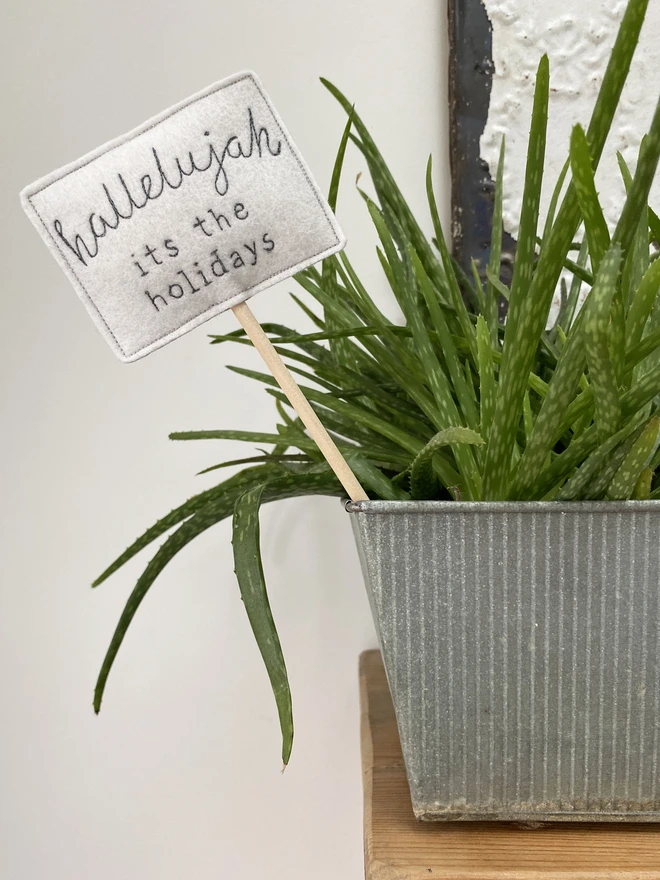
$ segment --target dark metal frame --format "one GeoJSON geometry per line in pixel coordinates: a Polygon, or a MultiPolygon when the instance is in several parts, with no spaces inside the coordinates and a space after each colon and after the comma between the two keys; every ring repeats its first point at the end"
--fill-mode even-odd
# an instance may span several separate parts
{"type": "MultiPolygon", "coordinates": [[[[465,271],[471,276],[471,259],[475,260],[481,277],[485,279],[485,271],[489,260],[494,194],[494,184],[487,165],[480,157],[479,141],[487,120],[494,67],[492,59],[492,29],[481,0],[448,0],[449,40],[450,57],[449,64],[450,156],[452,186],[452,238],[454,255],[465,271]]],[[[505,232],[502,245],[501,277],[506,284],[510,282],[515,241],[505,232]]]]}

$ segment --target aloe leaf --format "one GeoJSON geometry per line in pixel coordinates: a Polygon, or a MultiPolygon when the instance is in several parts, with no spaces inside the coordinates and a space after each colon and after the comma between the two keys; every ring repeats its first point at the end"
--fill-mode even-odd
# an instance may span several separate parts
{"type": "Polygon", "coordinates": [[[549,57],[544,54],[538,64],[528,147],[522,205],[507,322],[507,331],[514,339],[524,297],[530,288],[536,255],[536,242],[547,136],[549,88],[549,57]]]}
{"type": "Polygon", "coordinates": [[[482,445],[484,441],[480,435],[469,429],[462,427],[451,427],[436,434],[417,455],[410,466],[411,488],[411,496],[414,500],[432,498],[437,494],[437,482],[433,467],[433,459],[436,452],[443,446],[463,444],[482,445]]]}
{"type": "Polygon", "coordinates": [[[406,272],[382,213],[375,204],[368,196],[364,196],[370,216],[384,249],[384,254],[379,251],[379,256],[385,272],[389,273],[389,280],[394,294],[409,324],[411,319],[411,315],[419,313],[419,304],[416,290],[406,276],[406,272]]]}
{"type": "Polygon", "coordinates": [[[261,485],[249,490],[239,497],[235,506],[233,518],[233,535],[232,539],[236,577],[251,627],[267,671],[277,706],[282,736],[282,758],[284,766],[288,764],[293,742],[293,718],[291,694],[286,667],[266,588],[261,558],[259,528],[259,511],[265,486],[261,485]]]}
{"type": "Polygon", "coordinates": [[[486,271],[486,275],[488,284],[494,290],[495,294],[498,294],[502,296],[506,302],[509,302],[511,294],[510,289],[503,283],[499,277],[495,275],[489,266],[486,271]]]}
{"type": "MultiPolygon", "coordinates": [[[[425,377],[418,361],[414,359],[395,334],[389,332],[385,326],[380,339],[369,337],[363,338],[363,345],[378,362],[382,371],[388,374],[417,404],[425,415],[435,424],[441,427],[441,419],[433,398],[424,387],[425,377]],[[421,374],[421,380],[417,374],[421,374]]],[[[349,325],[354,324],[354,316],[338,302],[334,302],[321,291],[317,289],[313,294],[321,302],[343,319],[349,325]]]]}
{"type": "Polygon", "coordinates": [[[626,193],[628,192],[633,181],[633,177],[625,160],[621,152],[617,150],[616,155],[617,161],[624,184],[626,193]]]}
{"type": "MultiPolygon", "coordinates": [[[[592,425],[563,451],[543,473],[537,482],[535,498],[542,498],[556,485],[564,479],[598,446],[599,437],[596,426],[592,425]]],[[[621,396],[621,407],[622,419],[624,423],[645,408],[660,392],[660,363],[639,379],[631,389],[621,396]]]]}
{"type": "Polygon", "coordinates": [[[619,468],[607,489],[606,496],[608,500],[626,500],[630,498],[643,471],[646,467],[652,455],[658,440],[658,433],[660,426],[660,418],[656,417],[651,418],[619,468]]]}
{"type": "Polygon", "coordinates": [[[598,435],[595,426],[593,425],[571,442],[569,446],[546,467],[534,485],[534,492],[530,500],[539,500],[543,498],[555,487],[562,483],[599,445],[598,435]]]}
{"type": "Polygon", "coordinates": [[[174,441],[184,441],[214,439],[234,440],[247,442],[268,444],[273,443],[279,443],[282,439],[279,435],[270,433],[232,430],[199,430],[195,431],[182,431],[170,433],[169,438],[174,441]]]}
{"type": "Polygon", "coordinates": [[[635,414],[653,400],[660,392],[660,364],[657,364],[640,378],[621,398],[621,402],[622,416],[624,420],[635,414]]]}
{"type": "Polygon", "coordinates": [[[526,390],[523,400],[523,423],[526,442],[528,440],[532,433],[534,425],[534,417],[532,411],[529,390],[526,390]]]}
{"type": "Polygon", "coordinates": [[[273,473],[266,467],[244,469],[222,483],[194,496],[157,521],[136,540],[109,566],[92,582],[92,587],[98,586],[142,550],[158,538],[205,507],[209,503],[218,503],[224,498],[230,510],[233,506],[236,498],[252,482],[265,479],[273,473]]]}
{"type": "MultiPolygon", "coordinates": [[[[517,249],[505,333],[500,385],[508,373],[507,365],[510,359],[511,347],[518,344],[518,330],[525,307],[525,301],[530,287],[535,260],[535,249],[547,130],[547,119],[549,88],[549,66],[547,56],[543,56],[539,65],[534,96],[534,103],[528,148],[525,187],[523,193],[519,243],[517,249]]],[[[497,442],[497,453],[494,441],[501,430],[496,405],[496,413],[486,458],[484,490],[487,498],[493,490],[496,476],[507,477],[512,462],[513,446],[508,449],[497,442]],[[495,463],[495,473],[491,472],[495,463]]],[[[503,491],[504,478],[501,486],[495,487],[498,493],[503,491]]],[[[523,392],[516,409],[524,400],[524,387],[523,392]]],[[[510,428],[514,431],[516,425],[511,423],[510,428]]]]}
{"type": "Polygon", "coordinates": [[[293,454],[289,455],[279,454],[263,454],[263,455],[231,460],[222,462],[199,471],[197,475],[200,476],[224,468],[246,464],[261,463],[279,463],[284,464],[288,463],[311,462],[309,455],[299,454],[293,454]]]}
{"type": "Polygon", "coordinates": [[[493,362],[493,352],[491,346],[491,337],[484,317],[479,315],[477,319],[476,331],[477,335],[479,378],[480,382],[480,432],[482,437],[487,440],[489,433],[495,405],[496,391],[493,362]]]}
{"type": "MultiPolygon", "coordinates": [[[[485,293],[479,273],[477,265],[473,257],[471,260],[471,267],[475,292],[478,304],[478,310],[480,314],[484,315],[486,308],[486,304],[485,293]]],[[[494,342],[496,346],[500,343],[497,337],[494,342]]],[[[496,326],[494,330],[498,330],[496,326]]]]}
{"type": "Polygon", "coordinates": [[[653,241],[660,244],[660,218],[654,210],[649,205],[648,210],[648,219],[651,237],[653,241]]]}
{"type": "MultiPolygon", "coordinates": [[[[428,310],[430,318],[446,362],[452,385],[456,392],[460,408],[467,425],[475,430],[478,422],[477,409],[473,398],[469,391],[468,384],[464,378],[455,345],[436,293],[419,257],[412,247],[408,250],[414,272],[428,310]]],[[[415,316],[409,319],[410,324],[419,318],[415,316]]],[[[421,331],[425,331],[424,325],[421,321],[421,331]]]]}
{"type": "MultiPolygon", "coordinates": [[[[368,376],[364,369],[360,372],[334,364],[330,366],[313,366],[316,375],[322,378],[326,377],[337,385],[345,389],[345,397],[362,394],[374,409],[384,406],[394,414],[395,419],[403,420],[410,428],[416,431],[425,430],[430,423],[425,421],[419,409],[407,397],[402,399],[401,394],[402,387],[395,383],[378,382],[368,376]]],[[[290,353],[280,349],[279,353],[285,358],[290,357],[290,353]]]]}
{"type": "Polygon", "coordinates": [[[615,244],[609,249],[602,262],[594,287],[590,296],[584,321],[584,336],[585,350],[589,371],[590,382],[594,393],[595,419],[600,435],[603,440],[618,429],[621,416],[621,409],[616,372],[610,354],[608,343],[608,332],[609,318],[621,263],[621,248],[615,244]]]}
{"type": "Polygon", "coordinates": [[[649,267],[640,282],[629,308],[626,323],[626,350],[633,349],[641,341],[644,330],[660,289],[660,261],[655,261],[649,267]]]}
{"type": "Polygon", "coordinates": [[[660,347],[660,326],[647,334],[635,345],[629,348],[626,353],[626,370],[630,370],[635,366],[643,361],[652,354],[657,354],[660,347]]]}
{"type": "Polygon", "coordinates": [[[366,458],[357,451],[345,452],[345,459],[361,483],[374,492],[381,498],[385,500],[409,500],[411,495],[395,484],[366,458]]]}
{"type": "MultiPolygon", "coordinates": [[[[406,392],[428,418],[432,420],[435,413],[433,399],[424,386],[424,377],[422,368],[407,345],[410,332],[402,339],[382,328],[378,334],[369,334],[361,340],[366,352],[360,350],[354,342],[350,341],[351,351],[355,352],[354,363],[350,367],[333,363],[323,363],[322,369],[314,368],[320,375],[344,378],[337,385],[347,381],[366,387],[366,382],[377,395],[376,388],[384,386],[383,378],[406,392]]],[[[325,301],[332,311],[336,308],[319,290],[319,299],[325,301]]],[[[340,308],[335,313],[341,320],[346,321],[350,318],[340,308]]],[[[277,349],[285,357],[297,357],[284,349],[277,349]]]]}
{"type": "Polygon", "coordinates": [[[584,223],[593,274],[597,273],[601,261],[610,244],[610,236],[596,190],[593,165],[586,135],[581,126],[577,125],[572,130],[570,146],[570,160],[574,186],[584,223]]]}
{"type": "Polygon", "coordinates": [[[508,499],[525,499],[533,489],[534,484],[546,461],[548,454],[557,440],[557,427],[560,423],[570,401],[574,399],[585,364],[584,342],[582,334],[577,327],[567,341],[548,385],[548,389],[519,463],[508,494],[508,499]]]}
{"type": "Polygon", "coordinates": [[[354,422],[368,428],[415,455],[423,445],[418,438],[406,431],[399,428],[388,421],[378,416],[374,412],[345,401],[340,400],[330,395],[307,386],[299,386],[309,401],[318,403],[354,422]]]}
{"type": "MultiPolygon", "coordinates": [[[[633,242],[626,259],[622,274],[622,286],[624,301],[628,309],[644,275],[649,267],[649,220],[648,205],[643,205],[641,214],[634,237],[633,242]]],[[[627,191],[628,192],[632,184],[633,178],[621,153],[617,153],[617,157],[627,191]]],[[[646,144],[646,138],[643,138],[640,148],[640,155],[646,144]]]]}
{"type": "MultiPolygon", "coordinates": [[[[563,263],[563,268],[567,270],[578,280],[582,283],[592,286],[595,280],[592,272],[586,268],[586,262],[583,264],[573,261],[568,258],[564,258],[563,263]]],[[[588,242],[587,244],[587,255],[588,253],[588,242]]]]}
{"type": "Polygon", "coordinates": [[[632,435],[641,428],[641,421],[633,419],[619,431],[600,444],[585,460],[556,496],[556,500],[563,500],[568,501],[582,499],[589,486],[600,473],[610,460],[614,451],[632,435]]]}
{"type": "MultiPolygon", "coordinates": [[[[276,409],[284,425],[277,425],[278,433],[283,426],[285,426],[290,429],[304,432],[304,426],[298,417],[295,418],[289,415],[285,406],[280,402],[276,400],[276,409]]],[[[290,443],[287,439],[273,446],[270,455],[283,455],[290,449],[290,443]]],[[[310,451],[303,453],[312,459],[316,458],[315,452],[310,451]]]]}
{"type": "MultiPolygon", "coordinates": [[[[596,283],[591,292],[584,311],[578,318],[563,348],[527,444],[509,491],[509,499],[526,498],[535,493],[535,483],[546,462],[548,454],[561,434],[575,421],[576,415],[568,409],[575,397],[585,365],[590,343],[594,359],[597,354],[603,356],[609,369],[618,405],[618,393],[607,346],[607,314],[616,285],[621,258],[620,249],[614,246],[602,262],[596,283]]],[[[610,386],[599,376],[598,396],[601,414],[605,391],[611,392],[610,386]]]]}
{"type": "MultiPolygon", "coordinates": [[[[359,338],[363,336],[377,336],[382,333],[382,327],[370,325],[362,325],[353,327],[345,328],[334,330],[324,330],[317,333],[299,334],[281,337],[272,337],[270,341],[274,344],[283,345],[296,344],[299,342],[310,342],[327,341],[342,338],[359,338]]],[[[410,331],[406,328],[392,325],[390,329],[398,335],[410,335],[410,331]]]]}
{"type": "MultiPolygon", "coordinates": [[[[660,326],[643,338],[638,344],[627,351],[624,366],[624,378],[629,378],[636,366],[643,363],[647,358],[649,362],[643,365],[648,368],[640,373],[635,386],[624,394],[622,401],[624,419],[635,412],[655,396],[656,378],[642,381],[645,374],[653,371],[655,377],[660,376],[660,372],[654,370],[660,365],[655,361],[660,353],[660,326]],[[634,404],[639,396],[642,402],[634,404]]],[[[568,430],[575,421],[588,414],[589,409],[593,404],[593,392],[590,386],[569,405],[561,422],[554,435],[554,442],[568,430]]],[[[530,387],[542,396],[542,390],[537,389],[530,376],[530,387]]]]}
{"type": "Polygon", "coordinates": [[[544,241],[549,234],[555,220],[559,199],[566,180],[567,175],[570,168],[570,156],[565,162],[559,175],[552,194],[548,207],[542,238],[540,243],[542,247],[544,241]]]}
{"type": "MultiPolygon", "coordinates": [[[[490,254],[487,269],[487,283],[485,293],[485,305],[484,314],[490,333],[492,346],[496,347],[498,343],[498,335],[499,311],[498,298],[499,286],[496,282],[500,281],[503,227],[503,185],[505,154],[505,138],[503,134],[501,143],[496,176],[491,228],[490,254]]],[[[508,301],[508,290],[506,297],[508,301]]]]}
{"type": "Polygon", "coordinates": [[[359,139],[351,136],[351,140],[356,144],[366,158],[370,173],[381,204],[388,203],[395,206],[398,217],[406,227],[412,243],[421,258],[427,272],[435,283],[440,283],[442,273],[441,266],[408,205],[392,176],[382,156],[368,130],[348,99],[342,94],[340,90],[326,79],[321,78],[322,83],[341,105],[347,114],[353,113],[354,128],[359,133],[359,139]]]}
{"type": "Polygon", "coordinates": [[[606,495],[607,490],[621,465],[642,432],[644,419],[641,419],[642,424],[634,431],[611,453],[582,494],[581,498],[585,500],[602,500],[606,495]]]}
{"type": "MultiPolygon", "coordinates": [[[[99,713],[108,677],[127,631],[137,611],[155,579],[180,550],[213,525],[232,515],[238,496],[248,488],[249,483],[246,478],[241,492],[236,494],[216,496],[185,521],[168,537],[148,564],[129,597],[114,633],[99,674],[94,695],[94,710],[99,713]]],[[[263,497],[264,502],[303,495],[318,494],[343,497],[344,491],[327,466],[324,472],[309,474],[292,473],[276,475],[266,481],[263,497]]],[[[254,485],[261,485],[258,475],[253,475],[254,485]]]]}
{"type": "MultiPolygon", "coordinates": [[[[582,286],[582,279],[575,274],[572,279],[565,310],[559,323],[564,332],[568,333],[574,319],[582,286]]],[[[589,253],[589,246],[586,237],[581,245],[577,261],[578,267],[583,268],[586,264],[589,253]]],[[[593,277],[590,282],[593,284],[593,277]]]]}
{"type": "MultiPolygon", "coordinates": [[[[401,446],[396,444],[389,445],[385,436],[369,427],[370,419],[374,411],[370,409],[360,410],[354,406],[349,410],[350,416],[332,403],[330,397],[323,400],[314,400],[310,389],[302,386],[314,410],[342,452],[353,449],[356,443],[365,451],[379,458],[397,462],[401,457],[408,458],[401,446]],[[360,414],[356,419],[356,413],[360,414]]],[[[306,435],[296,436],[287,431],[282,431],[282,436],[289,444],[305,451],[308,444],[312,447],[313,443],[306,435]]],[[[392,422],[391,431],[401,438],[406,438],[411,444],[422,445],[429,432],[425,432],[424,438],[410,433],[392,422]]],[[[288,399],[278,388],[269,387],[267,392],[277,400],[284,402],[288,399]]],[[[264,382],[269,377],[264,374],[264,382]]],[[[379,419],[379,424],[384,424],[383,420],[379,419]]]]}
{"type": "Polygon", "coordinates": [[[609,132],[613,116],[619,103],[621,93],[629,72],[630,65],[638,42],[641,29],[645,18],[649,0],[633,0],[627,4],[608,63],[591,119],[588,131],[588,138],[595,163],[599,160],[609,132]]]}
{"type": "Polygon", "coordinates": [[[639,476],[632,493],[631,498],[633,500],[650,500],[651,489],[654,472],[652,468],[647,467],[642,470],[639,476]]]}
{"type": "MultiPolygon", "coordinates": [[[[532,370],[538,343],[544,328],[560,274],[580,221],[580,213],[574,187],[570,184],[549,237],[545,240],[527,296],[515,329],[515,340],[508,346],[505,342],[498,386],[498,398],[484,465],[484,499],[494,500],[505,496],[512,460],[515,434],[528,374],[532,370]]],[[[587,134],[594,167],[599,161],[630,66],[649,0],[639,0],[626,8],[595,106],[587,134]]]]}
{"type": "MultiPolygon", "coordinates": [[[[419,258],[411,245],[409,254],[418,282],[440,340],[452,381],[453,386],[456,390],[463,417],[472,428],[477,428],[477,410],[458,360],[448,328],[438,304],[435,292],[419,258]]],[[[444,422],[440,427],[444,429],[460,421],[460,415],[451,393],[451,387],[434,351],[419,310],[411,308],[408,318],[418,349],[420,357],[425,364],[429,383],[444,422]]],[[[477,499],[481,492],[481,476],[470,450],[459,445],[453,451],[470,499],[477,499]]]]}
{"type": "Polygon", "coordinates": [[[644,147],[641,151],[632,183],[629,188],[626,200],[618,221],[612,240],[620,244],[624,254],[627,254],[648,204],[648,198],[660,158],[660,102],[658,100],[649,131],[644,140],[644,147]]]}
{"type": "Polygon", "coordinates": [[[470,346],[470,353],[475,363],[477,357],[475,332],[459,287],[453,268],[452,262],[443,232],[433,188],[432,175],[432,160],[430,156],[427,165],[426,182],[427,197],[434,229],[439,248],[446,281],[449,287],[451,302],[454,307],[461,330],[463,336],[470,346]]]}
{"type": "Polygon", "coordinates": [[[607,327],[607,341],[609,354],[617,386],[623,384],[625,368],[626,336],[626,316],[621,285],[618,285],[614,293],[611,304],[609,325],[607,327]]]}
{"type": "Polygon", "coordinates": [[[292,446],[299,448],[303,452],[314,454],[318,453],[318,447],[314,441],[301,432],[282,431],[276,434],[242,431],[218,430],[204,430],[202,431],[174,432],[170,434],[170,439],[178,441],[217,439],[235,440],[263,444],[273,444],[277,447],[284,439],[292,446]]]}
{"type": "Polygon", "coordinates": [[[344,160],[351,130],[353,125],[354,108],[351,109],[339,145],[332,173],[328,196],[328,204],[333,212],[336,212],[337,204],[337,200],[344,160]]]}

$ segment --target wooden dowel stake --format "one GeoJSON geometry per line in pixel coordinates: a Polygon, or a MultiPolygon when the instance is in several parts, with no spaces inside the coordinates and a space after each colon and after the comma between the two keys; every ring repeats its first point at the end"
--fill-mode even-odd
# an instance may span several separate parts
{"type": "Polygon", "coordinates": [[[367,495],[350,468],[348,464],[309,403],[246,302],[242,302],[232,309],[236,317],[289,401],[350,498],[352,501],[369,500],[367,495]]]}

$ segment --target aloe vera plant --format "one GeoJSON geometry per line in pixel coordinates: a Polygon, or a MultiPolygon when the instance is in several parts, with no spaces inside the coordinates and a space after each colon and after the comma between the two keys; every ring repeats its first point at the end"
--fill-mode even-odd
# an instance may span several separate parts
{"type": "MultiPolygon", "coordinates": [[[[588,127],[575,127],[567,160],[542,231],[538,219],[544,167],[550,74],[547,57],[540,60],[532,116],[520,227],[511,288],[500,282],[503,148],[496,185],[491,257],[483,282],[477,265],[470,280],[454,262],[444,236],[433,191],[430,160],[426,177],[434,240],[427,240],[362,120],[335,86],[322,81],[348,114],[332,178],[329,201],[335,208],[344,155],[350,143],[362,153],[379,202],[363,197],[378,239],[377,256],[405,320],[398,325],[387,319],[370,296],[344,252],[296,276],[308,298],[294,300],[318,330],[306,334],[278,324],[265,325],[271,341],[299,378],[304,392],[373,499],[539,500],[660,499],[657,397],[660,393],[659,219],[647,202],[660,154],[660,104],[645,138],[634,174],[619,159],[628,195],[615,228],[610,231],[600,206],[594,178],[640,33],[648,0],[630,0],[588,127]],[[548,328],[549,311],[561,278],[563,297],[557,321],[548,328]],[[583,308],[576,309],[582,284],[589,288],[583,308]],[[501,319],[500,299],[508,300],[506,320],[501,319]]],[[[268,450],[208,467],[206,472],[240,464],[243,469],[176,508],[144,533],[95,581],[95,587],[148,545],[167,536],[145,569],[126,604],[101,669],[93,704],[98,712],[112,664],[141,601],[167,563],[195,537],[222,520],[232,516],[235,569],[240,591],[272,684],[281,722],[284,763],[289,759],[293,737],[291,698],[285,664],[268,600],[259,549],[259,511],[262,504],[296,496],[318,494],[342,497],[343,491],[270,374],[229,367],[242,376],[264,385],[278,418],[271,433],[217,430],[182,431],[171,434],[172,440],[239,440],[268,450]]],[[[211,344],[250,344],[242,331],[211,336],[211,344]]]]}

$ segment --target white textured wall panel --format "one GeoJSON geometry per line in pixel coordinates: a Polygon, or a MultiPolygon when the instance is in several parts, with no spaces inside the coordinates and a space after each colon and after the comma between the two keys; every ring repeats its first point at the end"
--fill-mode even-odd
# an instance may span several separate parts
{"type": "MultiPolygon", "coordinates": [[[[555,183],[567,155],[570,133],[575,122],[587,125],[626,4],[625,0],[581,0],[572,3],[562,0],[483,0],[493,28],[493,58],[495,66],[488,122],[481,140],[481,151],[494,176],[502,135],[506,132],[506,154],[504,220],[506,229],[515,235],[519,219],[536,68],[541,55],[548,52],[551,69],[551,98],[549,115],[546,182],[541,210],[543,219],[555,183]]],[[[634,166],[641,139],[650,122],[660,87],[657,75],[660,58],[660,3],[651,1],[639,46],[597,177],[597,182],[608,223],[613,224],[621,207],[624,191],[616,161],[616,150],[621,151],[629,165],[634,166]]],[[[660,203],[660,178],[654,186],[652,203],[660,203]]]]}

